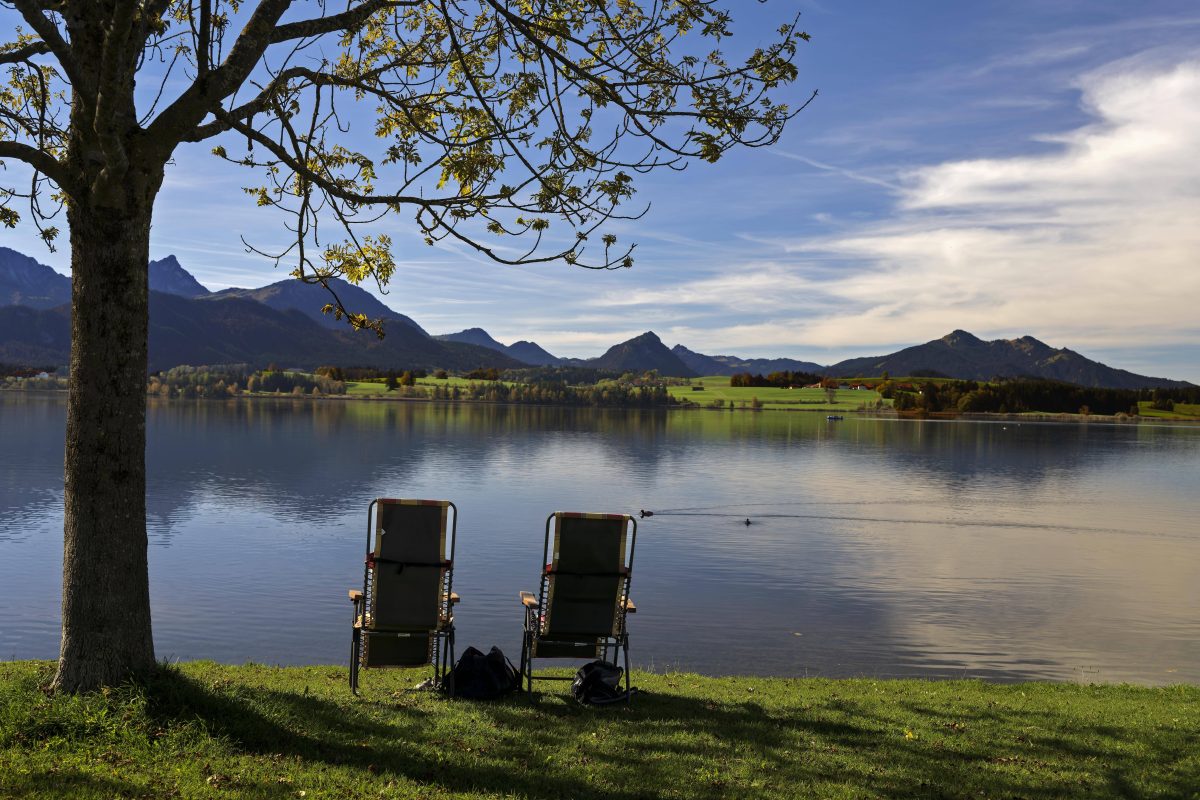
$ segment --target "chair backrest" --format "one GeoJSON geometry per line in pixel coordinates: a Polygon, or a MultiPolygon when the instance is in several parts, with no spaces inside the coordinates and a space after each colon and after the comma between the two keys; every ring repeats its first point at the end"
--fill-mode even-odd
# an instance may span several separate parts
{"type": "Polygon", "coordinates": [[[454,506],[448,501],[381,499],[374,502],[373,530],[368,531],[373,540],[367,555],[367,574],[370,628],[377,630],[436,629],[449,612],[449,597],[453,563],[454,531],[451,527],[448,543],[447,531],[449,512],[454,506]]]}
{"type": "Polygon", "coordinates": [[[556,512],[547,519],[546,548],[550,557],[543,583],[543,635],[549,638],[559,637],[570,638],[611,636],[619,632],[621,617],[619,604],[626,596],[630,580],[636,524],[629,515],[556,512]]]}

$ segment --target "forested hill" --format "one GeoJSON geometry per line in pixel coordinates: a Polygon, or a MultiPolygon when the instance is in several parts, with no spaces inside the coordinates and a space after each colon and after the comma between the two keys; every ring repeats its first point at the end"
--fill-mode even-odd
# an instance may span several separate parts
{"type": "Polygon", "coordinates": [[[1190,386],[1188,382],[1139,375],[1094,361],[1066,348],[1054,348],[1030,336],[1007,340],[984,341],[963,330],[957,330],[941,338],[882,356],[849,359],[828,367],[827,374],[840,377],[893,375],[900,376],[925,375],[984,381],[999,377],[1048,379],[1092,387],[1129,388],[1190,386]]]}
{"type": "MultiPolygon", "coordinates": [[[[304,283],[291,277],[256,289],[225,289],[210,296],[213,300],[235,297],[256,301],[276,310],[298,310],[325,328],[343,329],[347,326],[344,320],[337,320],[332,314],[323,314],[322,309],[331,299],[328,291],[320,285],[304,283]]],[[[427,332],[411,318],[394,311],[364,289],[337,278],[333,278],[328,281],[330,287],[342,301],[345,307],[366,315],[371,319],[383,319],[389,333],[402,326],[418,333],[424,338],[428,338],[427,332]]]]}
{"type": "Polygon", "coordinates": [[[579,362],[584,365],[596,368],[615,372],[656,370],[661,375],[677,377],[694,377],[699,374],[691,369],[664,345],[657,335],[652,332],[648,332],[613,346],[603,356],[579,362]]]}

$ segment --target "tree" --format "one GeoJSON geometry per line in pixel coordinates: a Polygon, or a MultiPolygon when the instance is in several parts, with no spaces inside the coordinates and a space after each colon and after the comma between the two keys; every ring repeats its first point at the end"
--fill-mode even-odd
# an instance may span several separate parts
{"type": "Polygon", "coordinates": [[[387,391],[393,391],[399,388],[400,382],[395,371],[389,370],[387,373],[385,380],[385,384],[387,391]]]}
{"type": "Polygon", "coordinates": [[[448,239],[503,263],[558,261],[594,269],[631,266],[633,246],[619,246],[605,222],[638,217],[645,209],[629,209],[637,173],[717,159],[731,147],[771,145],[798,108],[777,102],[775,92],[796,79],[795,49],[808,36],[791,21],[769,42],[737,59],[721,54],[733,19],[707,0],[608,3],[588,0],[345,0],[336,4],[262,0],[0,0],[0,14],[15,37],[0,47],[0,176],[0,223],[15,227],[24,212],[51,248],[59,240],[54,218],[65,208],[72,269],[72,348],[65,465],[63,637],[55,688],[72,691],[113,683],[154,666],[146,559],[144,446],[148,313],[147,262],[154,203],[178,148],[206,141],[215,156],[254,170],[248,191],[260,205],[286,213],[290,246],[266,254],[298,278],[331,290],[325,311],[355,327],[383,333],[381,323],[345,307],[330,287],[331,278],[386,283],[395,270],[388,236],[364,231],[386,212],[408,212],[429,244],[448,239]]]}

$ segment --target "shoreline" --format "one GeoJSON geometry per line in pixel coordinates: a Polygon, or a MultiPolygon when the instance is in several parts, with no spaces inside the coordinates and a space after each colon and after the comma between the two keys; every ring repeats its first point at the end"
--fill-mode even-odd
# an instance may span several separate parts
{"type": "MultiPolygon", "coordinates": [[[[697,411],[728,414],[734,412],[762,413],[769,412],[849,415],[869,419],[932,421],[954,421],[1122,425],[1180,425],[1188,427],[1200,424],[1200,417],[1155,417],[1119,414],[1113,415],[1040,412],[1010,413],[982,412],[901,412],[871,409],[805,408],[712,408],[695,404],[690,405],[670,404],[646,406],[537,403],[523,403],[469,399],[454,400],[437,398],[376,395],[322,394],[283,394],[242,392],[233,397],[167,398],[148,396],[148,402],[165,403],[209,403],[247,400],[257,402],[265,401],[419,403],[453,406],[457,405],[607,410],[668,411],[697,411]]],[[[66,396],[66,389],[2,389],[0,395],[31,396],[66,396]]]]}

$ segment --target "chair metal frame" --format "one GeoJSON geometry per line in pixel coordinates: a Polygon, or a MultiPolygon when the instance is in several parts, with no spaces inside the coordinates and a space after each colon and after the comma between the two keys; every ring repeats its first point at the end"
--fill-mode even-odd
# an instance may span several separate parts
{"type": "Polygon", "coordinates": [[[611,661],[609,654],[623,654],[626,701],[631,701],[630,684],[629,637],[626,625],[627,615],[637,610],[629,595],[637,531],[637,520],[630,514],[606,514],[598,516],[624,518],[629,545],[625,561],[613,576],[622,578],[621,588],[614,611],[615,632],[606,636],[571,638],[549,638],[542,635],[542,624],[546,610],[550,580],[555,572],[551,569],[550,550],[551,526],[557,516],[586,517],[594,515],[571,512],[552,512],[546,522],[540,586],[536,601],[531,593],[521,591],[520,596],[525,612],[520,669],[529,697],[533,695],[533,681],[573,681],[575,676],[560,676],[534,675],[533,664],[535,646],[538,641],[572,644],[594,644],[604,661],[611,661]]]}
{"type": "Polygon", "coordinates": [[[367,514],[367,535],[362,592],[350,589],[349,596],[354,609],[350,658],[350,687],[353,694],[358,695],[360,669],[366,669],[363,636],[406,638],[432,635],[434,639],[432,664],[434,672],[433,681],[442,686],[454,663],[454,630],[453,607],[460,599],[452,590],[452,584],[458,513],[456,505],[450,501],[428,501],[393,498],[377,498],[370,503],[367,514]],[[382,503],[406,503],[418,505],[444,505],[453,512],[449,531],[449,558],[443,561],[444,574],[439,605],[439,622],[437,628],[407,631],[374,630],[370,628],[368,608],[374,587],[376,560],[373,543],[373,534],[378,523],[377,508],[382,503]]]}

